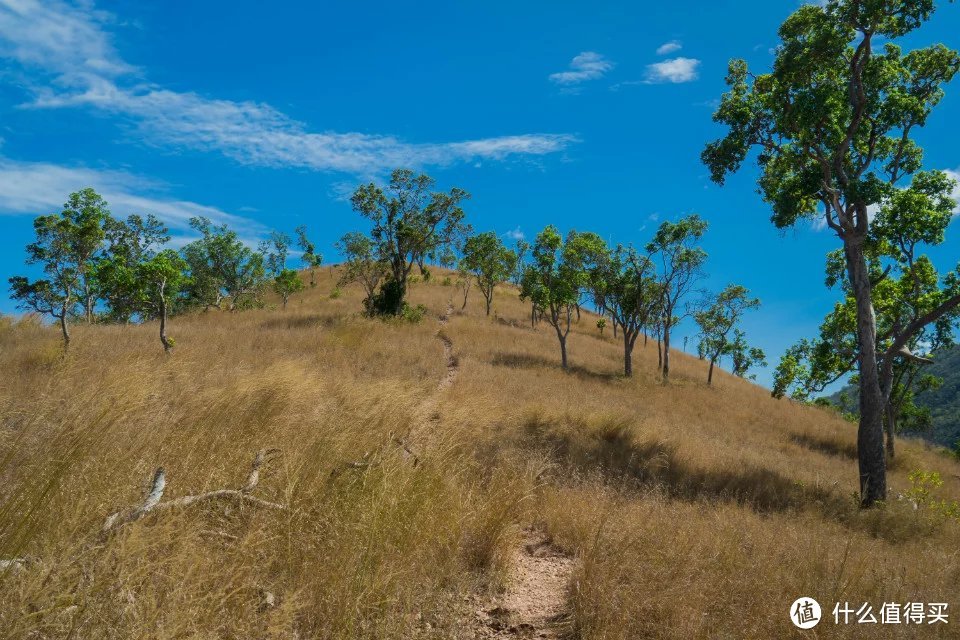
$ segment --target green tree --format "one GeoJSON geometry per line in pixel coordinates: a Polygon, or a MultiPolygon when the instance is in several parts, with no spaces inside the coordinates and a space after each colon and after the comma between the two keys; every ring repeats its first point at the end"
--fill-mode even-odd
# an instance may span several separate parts
{"type": "Polygon", "coordinates": [[[276,276],[286,270],[286,265],[290,244],[290,239],[288,235],[278,231],[272,231],[267,240],[261,242],[259,246],[259,251],[263,256],[264,265],[267,275],[272,276],[276,276]]]}
{"type": "Polygon", "coordinates": [[[476,280],[478,287],[484,296],[486,304],[486,315],[490,314],[491,306],[496,285],[508,279],[515,269],[517,259],[517,255],[505,246],[499,236],[493,232],[486,232],[474,236],[468,237],[464,244],[461,264],[465,270],[470,272],[476,280]]]}
{"type": "Polygon", "coordinates": [[[588,277],[589,287],[593,294],[595,304],[610,315],[614,325],[622,328],[620,335],[623,341],[624,376],[632,376],[632,354],[637,338],[656,315],[659,308],[663,292],[661,284],[657,281],[654,264],[650,258],[639,254],[634,248],[619,246],[596,262],[588,277]]]}
{"type": "Polygon", "coordinates": [[[146,257],[135,266],[136,281],[140,286],[140,310],[145,319],[156,318],[159,322],[159,337],[164,349],[168,354],[172,349],[175,341],[166,334],[168,315],[174,301],[184,290],[188,283],[187,269],[189,264],[173,249],[166,249],[150,257],[146,257]]]}
{"type": "Polygon", "coordinates": [[[273,286],[276,293],[281,296],[283,308],[285,309],[290,296],[303,290],[305,286],[299,275],[295,270],[289,269],[285,269],[274,277],[273,286]]]}
{"type": "Polygon", "coordinates": [[[106,248],[93,266],[93,279],[96,298],[106,304],[106,317],[113,322],[129,323],[138,312],[141,289],[136,276],[136,268],[138,264],[155,256],[158,249],[170,239],[168,229],[152,214],[145,218],[135,214],[124,220],[108,218],[105,223],[106,248]]]}
{"type": "Polygon", "coordinates": [[[568,369],[567,341],[573,315],[579,302],[582,289],[587,285],[588,271],[605,247],[603,241],[596,234],[571,231],[564,241],[555,226],[549,225],[538,235],[532,249],[531,262],[527,265],[521,284],[521,300],[529,299],[555,330],[560,345],[562,368],[568,369]]]}
{"type": "Polygon", "coordinates": [[[85,319],[88,324],[93,322],[96,302],[96,290],[94,282],[94,268],[95,260],[102,247],[105,236],[105,225],[111,216],[106,202],[93,188],[85,188],[70,195],[61,214],[63,218],[70,221],[72,228],[71,250],[77,271],[85,319]]]}
{"type": "MultiPolygon", "coordinates": [[[[734,329],[734,337],[727,350],[730,356],[732,364],[731,369],[732,373],[739,377],[746,378],[749,370],[755,366],[766,367],[767,365],[765,353],[759,347],[750,347],[746,342],[744,333],[738,329],[734,329]]],[[[755,379],[755,375],[750,375],[749,379],[755,379]]]]}
{"type": "MultiPolygon", "coordinates": [[[[720,357],[732,354],[736,344],[735,330],[744,313],[760,307],[760,299],[749,297],[749,291],[743,286],[730,284],[707,306],[693,315],[700,331],[700,339],[698,350],[709,362],[707,382],[711,384],[715,364],[720,357]]],[[[742,363],[751,354],[744,342],[738,355],[742,363]]]]}
{"type": "Polygon", "coordinates": [[[88,188],[71,194],[61,213],[36,217],[34,223],[35,241],[27,246],[27,264],[41,265],[46,277],[33,281],[24,276],[15,276],[9,279],[12,297],[23,307],[59,321],[65,349],[70,345],[69,320],[80,303],[86,322],[92,322],[95,299],[94,274],[94,258],[102,245],[105,233],[104,224],[109,216],[105,201],[92,189],[88,188]]]}
{"type": "Polygon", "coordinates": [[[297,236],[297,246],[302,252],[301,258],[304,263],[310,270],[310,287],[316,287],[315,273],[317,268],[321,266],[323,258],[322,254],[317,252],[314,244],[309,239],[307,235],[307,229],[305,225],[301,225],[296,228],[295,232],[297,236]]]}
{"type": "MultiPolygon", "coordinates": [[[[773,210],[773,224],[784,229],[803,219],[818,218],[836,234],[842,246],[846,274],[855,303],[860,415],[858,451],[862,507],[868,507],[887,496],[882,417],[892,390],[894,360],[917,332],[960,305],[960,296],[947,280],[927,312],[905,314],[888,340],[879,342],[868,252],[873,206],[896,202],[903,183],[922,167],[922,150],[913,138],[943,95],[942,85],[951,80],[960,67],[957,53],[940,44],[904,53],[894,41],[920,27],[934,13],[934,0],[830,0],[823,5],[803,5],[783,23],[771,73],[751,74],[743,60],[731,61],[727,78],[729,88],[713,118],[730,129],[725,137],[707,145],[702,156],[716,182],[722,184],[727,174],[738,170],[752,148],[759,149],[760,193],[773,210]],[[879,39],[885,40],[881,50],[873,49],[879,39]]],[[[934,223],[927,214],[929,201],[946,195],[942,188],[932,198],[916,189],[912,195],[922,206],[912,208],[917,215],[902,221],[911,235],[930,245],[941,239],[925,232],[934,223]]]]}
{"type": "Polygon", "coordinates": [[[671,328],[692,312],[692,308],[683,302],[694,290],[697,284],[704,276],[703,267],[708,256],[702,248],[695,246],[702,238],[708,227],[708,223],[694,213],[675,223],[667,221],[661,224],[652,240],[645,249],[658,266],[661,297],[660,306],[661,317],[659,322],[663,346],[661,365],[663,380],[668,382],[670,370],[670,352],[671,328]]]}
{"type": "Polygon", "coordinates": [[[181,252],[187,263],[190,277],[188,299],[190,303],[206,307],[222,308],[223,301],[228,300],[231,311],[257,304],[265,282],[264,256],[244,245],[235,232],[224,225],[214,226],[209,219],[199,217],[190,219],[190,227],[201,234],[200,238],[186,245],[181,252]]]}
{"type": "Polygon", "coordinates": [[[413,266],[432,256],[448,260],[446,255],[461,236],[465,235],[469,228],[464,221],[465,214],[460,205],[470,195],[460,188],[452,188],[449,193],[431,192],[436,182],[425,174],[418,174],[406,169],[398,169],[392,172],[390,183],[384,187],[371,183],[358,187],[351,199],[354,210],[370,221],[372,248],[378,262],[382,262],[389,266],[389,277],[381,282],[378,292],[372,299],[371,309],[377,313],[400,315],[404,309],[408,278],[413,266]]]}
{"type": "Polygon", "coordinates": [[[344,286],[356,282],[361,284],[366,294],[363,300],[364,310],[368,315],[372,315],[375,311],[373,306],[376,293],[381,283],[389,272],[389,266],[375,252],[375,247],[373,241],[362,233],[356,232],[351,232],[344,235],[337,244],[338,249],[344,257],[344,268],[338,286],[344,286]]]}

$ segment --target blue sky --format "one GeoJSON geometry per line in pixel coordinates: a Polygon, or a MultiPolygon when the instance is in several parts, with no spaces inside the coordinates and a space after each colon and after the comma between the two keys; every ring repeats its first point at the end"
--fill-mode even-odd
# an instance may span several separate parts
{"type": "MultiPolygon", "coordinates": [[[[697,211],[712,224],[704,245],[710,254],[708,287],[717,290],[732,281],[748,286],[765,304],[746,324],[748,335],[775,362],[785,347],[814,330],[836,296],[823,287],[823,255],[837,243],[827,231],[804,226],[781,234],[769,222],[769,212],[756,194],[754,169],[744,170],[721,188],[711,184],[698,156],[704,144],[722,133],[710,119],[730,57],[743,57],[758,71],[768,67],[778,25],[799,3],[792,1],[565,2],[267,3],[248,0],[144,3],[0,1],[0,280],[20,272],[33,216],[55,211],[71,191],[91,185],[106,196],[115,214],[156,213],[184,240],[186,219],[197,214],[228,222],[253,242],[271,228],[288,232],[305,223],[329,261],[337,259],[331,244],[344,233],[363,226],[345,198],[359,182],[384,177],[393,166],[409,166],[430,172],[442,187],[460,186],[474,194],[466,209],[475,229],[533,237],[545,224],[595,231],[615,242],[644,244],[660,221],[697,211]]],[[[918,139],[927,148],[926,167],[960,172],[960,81],[956,81],[918,139]]],[[[940,42],[960,48],[960,5],[943,2],[931,23],[903,43],[908,47],[940,42]]],[[[954,264],[960,255],[957,223],[935,255],[943,268],[954,264]]],[[[14,312],[13,302],[0,295],[0,312],[14,312]]]]}

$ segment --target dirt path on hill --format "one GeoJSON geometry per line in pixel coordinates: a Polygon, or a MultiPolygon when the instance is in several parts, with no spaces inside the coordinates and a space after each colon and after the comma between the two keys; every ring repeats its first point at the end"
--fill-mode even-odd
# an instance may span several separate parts
{"type": "Polygon", "coordinates": [[[474,638],[490,639],[527,638],[552,639],[561,638],[567,616],[566,605],[566,593],[574,563],[572,558],[558,550],[539,532],[526,530],[522,542],[515,552],[512,574],[505,593],[489,602],[475,613],[474,638]]]}
{"type": "MultiPolygon", "coordinates": [[[[566,606],[566,592],[574,565],[573,559],[553,546],[543,534],[533,530],[525,530],[520,545],[515,549],[509,581],[504,593],[494,598],[471,597],[465,626],[470,638],[491,640],[517,638],[560,639],[567,615],[566,606]]],[[[420,443],[429,433],[428,426],[441,420],[438,410],[441,393],[453,385],[459,373],[459,364],[453,350],[453,342],[445,331],[453,312],[452,300],[440,320],[436,336],[442,342],[446,370],[433,393],[425,399],[420,408],[421,417],[407,440],[420,443]]]]}

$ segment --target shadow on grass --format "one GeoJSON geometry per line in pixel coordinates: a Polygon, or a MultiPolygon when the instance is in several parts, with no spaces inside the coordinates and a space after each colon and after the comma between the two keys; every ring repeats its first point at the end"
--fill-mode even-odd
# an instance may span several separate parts
{"type": "Polygon", "coordinates": [[[857,459],[857,447],[855,442],[851,442],[838,438],[821,437],[802,433],[794,433],[789,436],[789,440],[793,443],[813,451],[836,457],[840,457],[853,460],[857,459]]]}
{"type": "Polygon", "coordinates": [[[273,317],[262,322],[260,326],[261,329],[305,329],[318,327],[331,328],[342,324],[343,320],[341,317],[330,315],[313,314],[307,315],[292,315],[284,318],[282,314],[278,317],[273,317]]]}
{"type": "MultiPolygon", "coordinates": [[[[556,360],[528,354],[501,352],[496,352],[491,361],[492,365],[516,368],[528,368],[545,367],[561,369],[559,355],[556,360]]],[[[584,378],[608,381],[620,378],[619,373],[611,372],[597,372],[578,365],[568,365],[567,372],[584,378]]]]}
{"type": "Polygon", "coordinates": [[[676,446],[658,439],[641,440],[636,438],[631,424],[627,420],[604,419],[591,424],[574,422],[558,427],[536,414],[528,417],[523,426],[524,445],[549,451],[557,463],[579,475],[594,475],[598,472],[608,479],[640,487],[657,487],[674,499],[735,502],[759,512],[777,512],[801,508],[813,503],[835,500],[836,496],[824,489],[805,486],[773,470],[757,466],[748,466],[725,469],[708,469],[694,467],[680,457],[676,446]]]}

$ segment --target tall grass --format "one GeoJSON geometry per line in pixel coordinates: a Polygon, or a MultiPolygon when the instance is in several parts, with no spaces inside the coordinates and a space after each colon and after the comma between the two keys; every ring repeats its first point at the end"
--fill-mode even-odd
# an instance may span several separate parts
{"type": "MultiPolygon", "coordinates": [[[[619,346],[585,317],[570,337],[571,373],[559,371],[556,338],[547,328],[529,329],[527,309],[508,286],[496,292],[494,320],[485,318],[479,295],[446,325],[460,370],[452,387],[436,391],[447,365],[434,318],[443,313],[453,289],[436,282],[414,284],[411,301],[431,310],[420,324],[379,322],[358,316],[360,293],[351,287],[332,298],[336,274],[325,268],[317,287],[292,300],[287,309],[174,317],[170,329],[178,349],[165,358],[152,326],[77,326],[69,355],[60,356],[55,332],[29,320],[0,322],[0,559],[26,558],[26,566],[0,575],[0,633],[13,638],[436,638],[471,637],[472,612],[463,608],[464,596],[500,589],[510,581],[511,561],[522,527],[536,524],[577,559],[568,599],[571,625],[579,638],[781,638],[791,631],[785,608],[800,594],[826,601],[947,600],[960,590],[959,527],[896,501],[872,513],[859,513],[851,496],[856,479],[852,426],[823,411],[771,399],[763,389],[721,373],[707,389],[704,362],[678,357],[669,387],[658,382],[655,347],[637,347],[634,380],[620,378],[619,346]],[[167,498],[242,486],[253,454],[264,447],[280,450],[262,474],[256,495],[287,507],[279,512],[222,500],[150,515],[107,536],[98,533],[106,515],[140,504],[156,466],[167,470],[167,498]],[[422,462],[414,466],[391,435],[407,433],[422,462]]],[[[945,479],[942,496],[960,495],[957,463],[918,443],[905,443],[891,475],[892,495],[905,490],[910,469],[939,470],[945,479]]],[[[820,627],[820,636],[858,637],[863,628],[820,627]]],[[[871,637],[919,632],[902,628],[870,628],[871,637]]]]}

